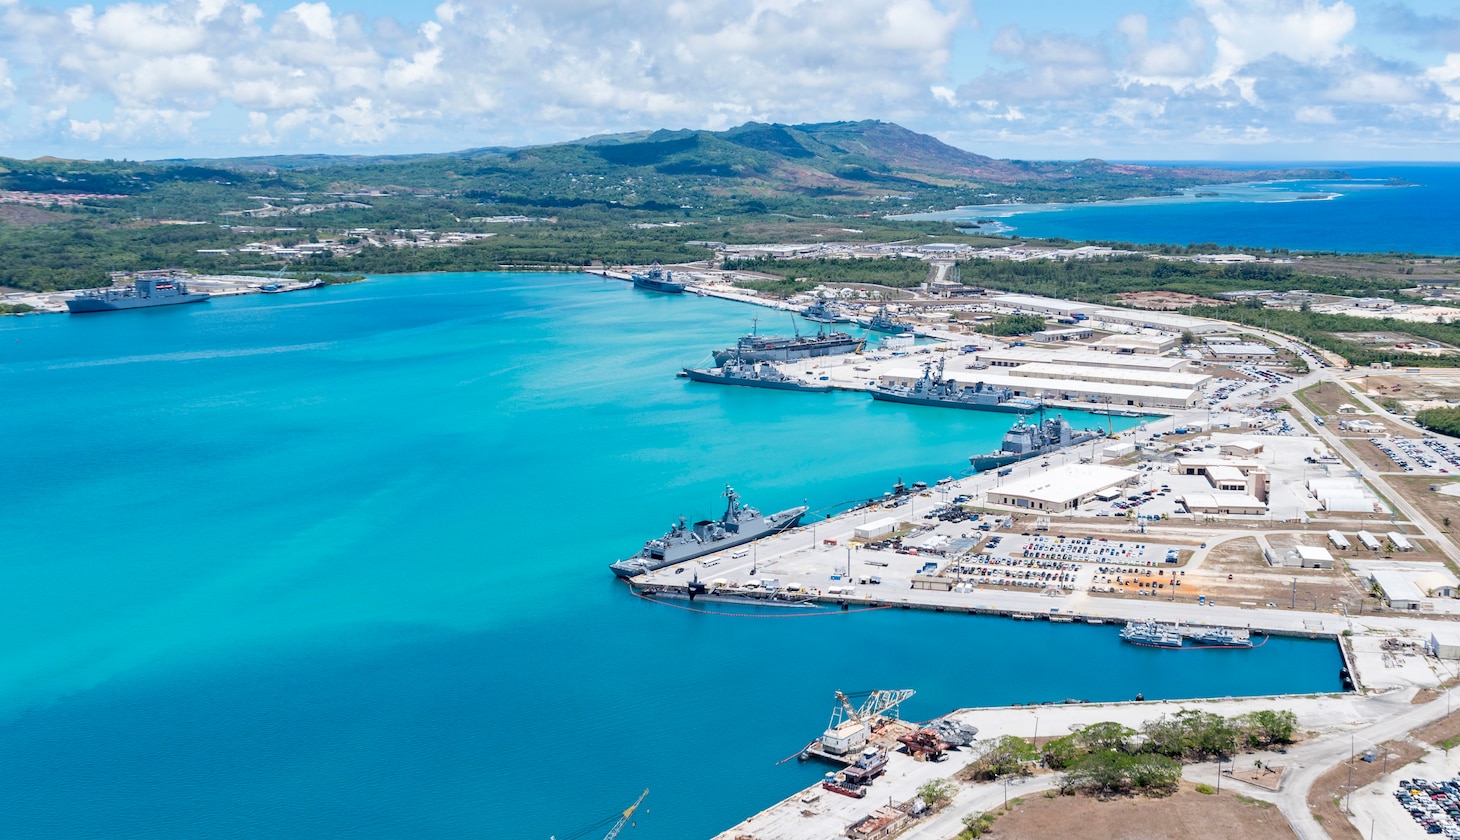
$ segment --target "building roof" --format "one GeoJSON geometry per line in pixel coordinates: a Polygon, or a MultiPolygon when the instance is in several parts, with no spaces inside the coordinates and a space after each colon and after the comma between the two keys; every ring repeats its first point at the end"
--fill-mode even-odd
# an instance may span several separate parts
{"type": "Polygon", "coordinates": [[[1333,562],[1334,559],[1331,554],[1326,548],[1303,545],[1298,545],[1295,550],[1299,557],[1305,561],[1312,561],[1333,562]]]}
{"type": "Polygon", "coordinates": [[[1215,356],[1249,356],[1253,355],[1270,356],[1276,356],[1276,351],[1267,345],[1250,342],[1231,344],[1216,344],[1207,346],[1207,351],[1215,356]]]}
{"type": "Polygon", "coordinates": [[[1042,309],[1047,309],[1071,312],[1088,312],[1098,308],[1096,305],[1032,295],[1008,294],[991,296],[991,301],[1002,306],[1019,308],[1042,309]]]}
{"type": "Polygon", "coordinates": [[[1409,577],[1400,572],[1387,570],[1374,570],[1369,573],[1372,580],[1379,585],[1386,598],[1392,601],[1421,601],[1428,597],[1409,577]]]}
{"type": "Polygon", "coordinates": [[[1137,474],[1133,471],[1097,464],[1069,464],[1048,469],[990,490],[990,495],[1010,495],[1058,505],[1063,505],[1126,481],[1137,474]]]}
{"type": "Polygon", "coordinates": [[[1091,318],[1116,323],[1139,323],[1169,330],[1180,331],[1190,329],[1208,329],[1221,325],[1211,320],[1172,313],[1141,310],[1128,310],[1104,308],[1091,313],[1091,318]]]}
{"type": "Polygon", "coordinates": [[[1174,371],[1184,370],[1190,363],[1186,358],[1145,355],[1115,354],[1108,352],[1083,348],[1033,347],[1010,347],[1012,348],[978,351],[976,358],[989,361],[1024,363],[1051,363],[1087,366],[1097,368],[1120,368],[1174,371]]]}
{"type": "Polygon", "coordinates": [[[1189,510],[1196,511],[1217,510],[1235,508],[1266,510],[1266,504],[1252,495],[1245,493],[1216,491],[1214,492],[1197,492],[1187,493],[1182,496],[1182,501],[1189,510]]]}
{"type": "Polygon", "coordinates": [[[1073,364],[1063,364],[1052,361],[1030,363],[1007,369],[1009,373],[1018,376],[1112,382],[1193,388],[1200,387],[1212,379],[1211,374],[1160,370],[1137,370],[1114,368],[1096,368],[1073,364]]]}

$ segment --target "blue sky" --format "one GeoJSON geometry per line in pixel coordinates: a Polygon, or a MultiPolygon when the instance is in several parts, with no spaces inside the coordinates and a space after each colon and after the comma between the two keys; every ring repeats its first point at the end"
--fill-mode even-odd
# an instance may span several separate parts
{"type": "Polygon", "coordinates": [[[1460,5],[1432,0],[1150,0],[1066,2],[962,0],[455,0],[416,4],[370,0],[139,0],[82,4],[48,0],[0,0],[0,155],[153,158],[292,153],[394,153],[553,142],[596,133],[659,128],[724,128],[750,120],[785,122],[870,119],[894,121],[967,149],[1000,157],[1171,160],[1455,160],[1460,153],[1460,5]]]}

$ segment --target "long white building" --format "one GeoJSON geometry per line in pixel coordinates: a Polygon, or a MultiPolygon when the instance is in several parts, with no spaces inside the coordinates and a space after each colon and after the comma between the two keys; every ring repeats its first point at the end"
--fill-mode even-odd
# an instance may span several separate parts
{"type": "Polygon", "coordinates": [[[1185,358],[1114,353],[1088,349],[1069,348],[1065,349],[1026,347],[1011,347],[980,351],[973,356],[977,360],[986,362],[995,367],[1013,367],[1035,363],[1047,363],[1073,365],[1098,369],[1107,368],[1147,371],[1179,372],[1189,369],[1189,360],[1185,358]]]}

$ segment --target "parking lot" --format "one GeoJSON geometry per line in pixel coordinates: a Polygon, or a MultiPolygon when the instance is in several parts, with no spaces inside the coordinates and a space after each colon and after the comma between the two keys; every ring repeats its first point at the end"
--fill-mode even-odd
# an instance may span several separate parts
{"type": "Polygon", "coordinates": [[[1434,475],[1460,473],[1460,451],[1444,441],[1434,436],[1427,435],[1421,438],[1394,437],[1382,438],[1368,438],[1371,444],[1391,460],[1393,465],[1405,472],[1434,475]]]}

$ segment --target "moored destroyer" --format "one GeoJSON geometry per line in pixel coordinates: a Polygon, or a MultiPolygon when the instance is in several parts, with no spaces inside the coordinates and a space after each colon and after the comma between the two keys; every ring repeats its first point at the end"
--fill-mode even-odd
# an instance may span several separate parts
{"type": "Polygon", "coordinates": [[[755,540],[796,526],[808,509],[805,505],[796,507],[764,517],[757,509],[739,504],[739,495],[727,484],[724,495],[727,500],[726,512],[717,520],[701,520],[688,527],[683,517],[663,536],[649,540],[637,554],[630,558],[611,564],[610,569],[620,578],[629,578],[755,540]]]}
{"type": "Polygon", "coordinates": [[[911,334],[914,329],[912,325],[894,320],[884,304],[864,325],[866,328],[875,331],[894,335],[911,334]]]}
{"type": "Polygon", "coordinates": [[[873,399],[878,400],[928,406],[957,408],[1014,413],[1030,413],[1043,409],[1043,403],[1034,399],[1015,396],[1012,389],[980,382],[964,385],[953,379],[944,377],[945,359],[940,359],[935,366],[933,362],[924,362],[922,377],[909,385],[874,384],[869,389],[873,399]]]}
{"type": "Polygon", "coordinates": [[[665,293],[680,294],[687,288],[687,284],[673,280],[673,274],[663,270],[659,262],[655,261],[645,273],[631,273],[632,284],[637,288],[665,293]]]}
{"type": "Polygon", "coordinates": [[[147,272],[137,276],[130,288],[86,290],[66,301],[69,311],[73,313],[112,311],[201,302],[206,301],[212,296],[208,293],[191,292],[183,281],[173,274],[147,272]]]}
{"type": "Polygon", "coordinates": [[[1182,644],[1182,636],[1177,626],[1160,624],[1154,620],[1129,621],[1119,634],[1123,641],[1142,646],[1169,648],[1180,648],[1182,644]]]}
{"type": "Polygon", "coordinates": [[[757,334],[753,326],[752,332],[738,340],[736,346],[714,352],[715,365],[720,366],[737,357],[749,362],[780,361],[845,354],[860,351],[866,340],[838,331],[827,332],[820,328],[815,336],[802,336],[798,333],[793,338],[757,334]]]}
{"type": "Polygon", "coordinates": [[[974,470],[985,471],[1104,437],[1106,433],[1098,428],[1076,429],[1060,415],[1032,425],[1021,416],[1005,434],[999,451],[970,457],[974,470]]]}
{"type": "Polygon", "coordinates": [[[815,384],[787,375],[767,362],[750,362],[736,357],[715,368],[683,368],[684,375],[694,381],[718,384],[747,386],[773,389],[815,392],[830,392],[833,386],[827,384],[815,384]]]}
{"type": "Polygon", "coordinates": [[[800,312],[801,316],[814,322],[829,324],[850,322],[851,318],[843,313],[839,308],[823,299],[819,299],[800,312]]]}

